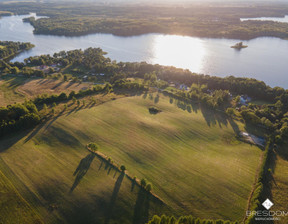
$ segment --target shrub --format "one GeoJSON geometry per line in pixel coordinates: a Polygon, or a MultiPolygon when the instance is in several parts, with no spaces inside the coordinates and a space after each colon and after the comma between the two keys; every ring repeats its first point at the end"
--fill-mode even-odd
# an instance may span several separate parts
{"type": "Polygon", "coordinates": [[[97,151],[99,147],[98,146],[96,143],[89,143],[88,146],[91,150],[96,151],[97,151]]]}

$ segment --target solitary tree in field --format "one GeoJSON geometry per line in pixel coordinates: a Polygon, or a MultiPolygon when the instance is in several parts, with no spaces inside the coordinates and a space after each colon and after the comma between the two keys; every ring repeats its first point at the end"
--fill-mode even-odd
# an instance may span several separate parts
{"type": "Polygon", "coordinates": [[[55,109],[56,105],[55,101],[52,105],[53,109],[54,107],[55,109]]]}
{"type": "Polygon", "coordinates": [[[97,151],[99,147],[98,146],[96,143],[89,143],[88,146],[91,150],[96,151],[97,151]]]}

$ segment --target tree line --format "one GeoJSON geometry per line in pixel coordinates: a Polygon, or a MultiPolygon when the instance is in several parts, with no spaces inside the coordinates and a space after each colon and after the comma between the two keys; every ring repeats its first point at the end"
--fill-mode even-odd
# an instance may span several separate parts
{"type": "Polygon", "coordinates": [[[152,216],[154,217],[146,224],[236,224],[240,223],[237,221],[233,222],[231,221],[227,221],[220,219],[216,220],[204,219],[196,218],[190,215],[191,216],[182,216],[177,219],[173,216],[169,216],[163,215],[160,217],[156,215],[152,216]]]}
{"type": "Polygon", "coordinates": [[[30,49],[34,47],[34,45],[30,43],[25,43],[9,41],[0,41],[0,59],[2,59],[13,56],[16,54],[20,53],[22,51],[30,49]]]}

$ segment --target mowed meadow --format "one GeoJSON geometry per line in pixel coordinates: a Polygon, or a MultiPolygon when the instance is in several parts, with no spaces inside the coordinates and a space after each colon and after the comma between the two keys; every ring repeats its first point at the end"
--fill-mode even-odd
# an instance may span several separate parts
{"type": "MultiPolygon", "coordinates": [[[[248,198],[254,183],[262,152],[258,147],[238,141],[235,136],[235,132],[244,128],[242,124],[227,118],[223,112],[216,112],[169,98],[160,94],[155,93],[117,99],[89,109],[78,110],[50,120],[28,133],[19,134],[0,141],[0,171],[11,181],[10,188],[15,200],[24,201],[30,209],[27,214],[35,223],[109,223],[126,223],[141,224],[147,221],[144,217],[156,214],[192,215],[196,217],[213,219],[242,220],[246,209],[248,198]],[[87,150],[85,146],[90,142],[96,142],[100,147],[99,151],[110,157],[119,165],[124,164],[129,174],[140,179],[145,178],[153,185],[153,192],[163,200],[164,204],[144,194],[127,178],[110,168],[87,150]],[[149,106],[157,107],[161,112],[156,114],[149,113],[149,106]]],[[[8,214],[0,213],[0,219],[12,219],[8,214]]],[[[15,217],[22,214],[20,209],[14,213],[15,217]]]]}

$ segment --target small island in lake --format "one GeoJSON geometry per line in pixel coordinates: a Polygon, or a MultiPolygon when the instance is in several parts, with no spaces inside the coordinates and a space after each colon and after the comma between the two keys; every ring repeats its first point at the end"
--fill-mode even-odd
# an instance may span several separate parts
{"type": "Polygon", "coordinates": [[[243,48],[247,48],[248,46],[247,45],[243,45],[243,42],[238,42],[240,43],[236,43],[233,47],[232,45],[231,48],[242,49],[243,48]]]}

